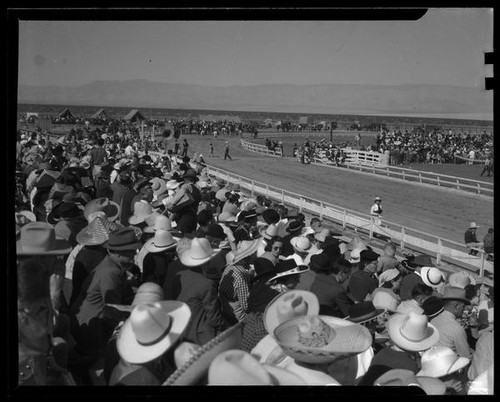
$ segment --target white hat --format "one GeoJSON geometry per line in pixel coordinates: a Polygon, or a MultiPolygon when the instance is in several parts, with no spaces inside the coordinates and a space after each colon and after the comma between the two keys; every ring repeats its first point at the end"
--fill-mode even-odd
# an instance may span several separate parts
{"type": "Polygon", "coordinates": [[[145,248],[148,252],[152,253],[156,253],[164,251],[175,247],[177,243],[175,239],[174,239],[169,231],[159,229],[155,232],[154,237],[146,241],[145,248]]]}
{"type": "Polygon", "coordinates": [[[199,266],[205,263],[211,259],[217,252],[213,250],[210,243],[208,239],[204,238],[196,238],[195,236],[192,240],[189,248],[185,249],[179,256],[180,261],[183,265],[192,267],[199,266]]]}
{"type": "Polygon", "coordinates": [[[290,243],[294,250],[298,252],[308,252],[311,248],[312,245],[310,241],[307,237],[303,236],[295,236],[297,237],[293,237],[290,241],[290,243]]]}
{"type": "Polygon", "coordinates": [[[458,356],[451,348],[439,345],[431,348],[423,353],[421,357],[421,369],[417,374],[417,376],[426,376],[438,378],[451,374],[465,367],[470,363],[470,359],[468,358],[458,356]]]}
{"type": "Polygon", "coordinates": [[[481,226],[478,226],[475,222],[471,222],[470,224],[470,228],[478,228],[481,226]]]}
{"type": "Polygon", "coordinates": [[[396,268],[392,268],[385,271],[380,274],[378,278],[379,282],[379,287],[381,287],[384,283],[389,282],[394,279],[399,275],[400,275],[400,271],[396,268]]]}
{"type": "Polygon", "coordinates": [[[448,283],[452,286],[459,287],[463,289],[468,285],[471,284],[475,285],[476,284],[476,280],[469,274],[465,271],[459,271],[453,273],[449,275],[448,279],[448,283]]]}
{"type": "MultiPolygon", "coordinates": [[[[145,228],[144,227],[144,232],[147,233],[153,233],[157,231],[158,230],[162,230],[171,231],[173,226],[172,227],[172,223],[168,217],[162,214],[158,214],[155,218],[153,223],[154,224],[145,228]]],[[[148,219],[145,220],[148,221],[148,219]]]]}
{"type": "Polygon", "coordinates": [[[437,268],[433,267],[424,267],[426,266],[422,267],[420,271],[420,275],[424,283],[428,286],[435,288],[442,284],[444,282],[444,278],[441,271],[437,268]]]}
{"type": "Polygon", "coordinates": [[[116,344],[118,352],[122,359],[129,363],[136,364],[142,364],[153,360],[165,353],[180,338],[187,326],[191,317],[191,311],[188,305],[182,302],[176,301],[161,301],[161,302],[141,304],[137,305],[132,311],[129,317],[121,329],[118,335],[116,344]]]}
{"type": "Polygon", "coordinates": [[[407,314],[396,314],[389,318],[388,323],[388,329],[390,338],[396,345],[405,350],[412,351],[420,351],[428,349],[436,344],[439,339],[439,332],[436,327],[428,322],[428,317],[424,314],[418,314],[412,311],[407,314]]]}

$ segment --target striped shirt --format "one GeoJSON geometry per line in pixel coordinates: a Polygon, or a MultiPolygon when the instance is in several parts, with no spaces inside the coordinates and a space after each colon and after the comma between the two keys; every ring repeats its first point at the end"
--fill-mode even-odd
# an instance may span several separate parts
{"type": "Polygon", "coordinates": [[[461,357],[471,358],[471,351],[469,347],[465,330],[460,324],[454,315],[446,310],[431,320],[430,323],[434,325],[438,329],[440,336],[437,345],[447,346],[457,353],[461,357]]]}

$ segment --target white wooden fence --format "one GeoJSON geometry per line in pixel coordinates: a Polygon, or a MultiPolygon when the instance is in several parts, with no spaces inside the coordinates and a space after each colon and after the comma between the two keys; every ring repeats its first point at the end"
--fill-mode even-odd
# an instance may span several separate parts
{"type": "Polygon", "coordinates": [[[392,222],[382,220],[382,225],[376,225],[370,215],[362,213],[276,187],[260,182],[211,166],[207,166],[208,173],[212,175],[232,183],[237,183],[253,195],[261,195],[284,204],[293,206],[302,211],[308,212],[341,224],[345,228],[367,233],[369,237],[373,238],[375,233],[387,237],[400,246],[402,251],[406,247],[433,255],[438,265],[442,260],[474,272],[480,270],[479,276],[483,276],[485,270],[492,272],[493,263],[486,260],[485,252],[481,252],[479,258],[468,254],[469,250],[464,244],[446,239],[392,222]]]}
{"type": "Polygon", "coordinates": [[[280,157],[282,156],[282,152],[280,148],[276,147],[274,151],[269,149],[264,145],[252,143],[248,141],[241,139],[241,143],[242,147],[249,151],[264,154],[269,156],[280,157]]]}

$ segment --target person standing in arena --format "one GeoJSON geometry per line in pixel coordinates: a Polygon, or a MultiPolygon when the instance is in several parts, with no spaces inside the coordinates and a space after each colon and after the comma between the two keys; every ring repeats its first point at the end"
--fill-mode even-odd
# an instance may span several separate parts
{"type": "Polygon", "coordinates": [[[375,197],[374,202],[374,203],[371,208],[370,213],[370,214],[373,218],[373,220],[376,225],[380,225],[381,223],[382,208],[381,205],[382,200],[380,197],[375,197]]]}
{"type": "Polygon", "coordinates": [[[225,161],[228,157],[231,161],[232,160],[231,156],[229,154],[229,141],[226,141],[224,147],[224,159],[225,161]]]}

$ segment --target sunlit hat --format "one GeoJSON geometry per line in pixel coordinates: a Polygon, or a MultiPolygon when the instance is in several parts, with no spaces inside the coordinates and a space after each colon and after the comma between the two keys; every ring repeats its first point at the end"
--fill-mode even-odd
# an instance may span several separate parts
{"type": "Polygon", "coordinates": [[[272,335],[275,329],[279,324],[297,316],[312,315],[317,315],[319,312],[319,302],[317,296],[312,292],[301,290],[291,290],[278,295],[268,303],[263,316],[265,329],[268,333],[272,335]]]}
{"type": "Polygon", "coordinates": [[[452,286],[457,287],[464,289],[466,286],[471,284],[474,285],[476,284],[476,280],[469,274],[465,271],[459,271],[453,273],[449,275],[448,279],[448,283],[452,286]]]}
{"type": "Polygon", "coordinates": [[[396,345],[405,350],[412,351],[419,351],[428,349],[436,344],[439,339],[439,332],[436,327],[428,322],[428,317],[423,314],[418,314],[412,311],[407,314],[396,314],[389,318],[388,325],[389,336],[396,345]]]}
{"type": "Polygon", "coordinates": [[[475,222],[471,222],[470,224],[470,228],[478,228],[481,226],[478,226],[475,222]]]}
{"type": "Polygon", "coordinates": [[[117,350],[121,358],[129,363],[136,364],[143,364],[159,357],[175,344],[177,340],[181,337],[189,322],[191,317],[191,311],[188,305],[182,302],[169,300],[152,303],[142,303],[137,305],[132,311],[130,316],[121,329],[118,335],[116,343],[117,350]]]}
{"type": "Polygon", "coordinates": [[[237,248],[232,261],[232,264],[235,264],[240,261],[256,252],[260,245],[261,244],[259,238],[254,240],[243,240],[238,243],[237,248]]]}
{"type": "Polygon", "coordinates": [[[23,226],[20,231],[20,238],[16,243],[16,249],[17,255],[60,255],[69,254],[73,248],[70,243],[63,239],[56,238],[54,225],[44,222],[30,222],[23,226]]]}
{"type": "Polygon", "coordinates": [[[301,274],[310,270],[309,266],[304,264],[298,265],[296,261],[292,258],[290,259],[280,260],[276,268],[276,274],[267,280],[266,283],[270,283],[276,280],[286,276],[301,274]]]}
{"type": "Polygon", "coordinates": [[[423,266],[420,271],[420,275],[424,283],[428,286],[435,288],[445,281],[441,271],[438,268],[423,266]]]}
{"type": "Polygon", "coordinates": [[[304,385],[306,384],[298,375],[278,367],[272,365],[262,364],[254,357],[249,353],[242,350],[233,349],[220,353],[211,363],[208,372],[208,385],[304,385]]]}
{"type": "Polygon", "coordinates": [[[154,237],[146,241],[144,246],[147,251],[151,253],[156,253],[171,249],[175,247],[177,243],[175,239],[172,236],[170,232],[165,230],[160,229],[155,232],[154,237]]]}
{"type": "Polygon", "coordinates": [[[151,187],[153,191],[153,194],[157,196],[163,193],[167,190],[166,182],[162,179],[158,177],[153,177],[149,182],[151,183],[151,187]]]}
{"type": "Polygon", "coordinates": [[[80,244],[90,246],[96,245],[100,245],[104,243],[109,240],[109,234],[116,231],[120,228],[116,223],[111,221],[107,219],[103,211],[97,211],[90,214],[93,218],[88,225],[81,230],[76,236],[76,241],[80,244]],[[97,216],[95,215],[100,214],[97,216]]]}
{"type": "Polygon", "coordinates": [[[120,214],[120,206],[115,202],[105,197],[100,197],[102,198],[97,198],[90,201],[85,205],[84,211],[84,215],[87,220],[89,220],[89,216],[92,212],[99,211],[103,211],[105,214],[108,220],[113,221],[117,219],[120,214]]]}
{"type": "Polygon", "coordinates": [[[154,215],[154,219],[152,225],[149,225],[151,221],[150,222],[150,217],[145,218],[149,226],[145,228],[144,227],[144,232],[147,233],[153,233],[157,231],[158,230],[162,230],[171,231],[172,229],[172,223],[170,219],[166,216],[161,214],[156,214],[158,215],[154,215]]]}
{"type": "Polygon", "coordinates": [[[384,283],[389,282],[394,279],[400,275],[400,271],[396,268],[392,268],[385,271],[380,274],[378,278],[379,282],[379,287],[381,287],[384,283]]]}
{"type": "Polygon", "coordinates": [[[275,224],[272,224],[268,225],[264,225],[259,228],[259,232],[263,238],[269,240],[273,237],[278,235],[279,231],[278,232],[278,228],[275,224]]]}
{"type": "Polygon", "coordinates": [[[273,332],[277,341],[284,352],[299,362],[320,364],[333,362],[342,356],[350,356],[365,352],[372,344],[372,335],[366,327],[340,318],[322,315],[308,315],[293,318],[281,323],[273,332]]]}
{"type": "Polygon", "coordinates": [[[183,265],[193,267],[202,265],[208,261],[217,254],[217,251],[213,250],[210,243],[208,239],[204,238],[196,238],[195,236],[192,240],[189,248],[185,249],[179,256],[180,261],[183,265]]]}
{"type": "Polygon", "coordinates": [[[298,252],[308,252],[311,248],[312,245],[308,238],[303,236],[295,236],[297,237],[293,237],[290,241],[290,243],[293,249],[298,252]]]}
{"type": "Polygon", "coordinates": [[[151,205],[146,202],[138,201],[134,203],[133,215],[129,217],[129,220],[128,220],[131,225],[136,225],[145,221],[146,217],[147,217],[153,213],[151,205]]]}
{"type": "Polygon", "coordinates": [[[400,304],[400,301],[392,291],[388,292],[381,288],[376,288],[372,293],[372,302],[375,308],[380,308],[393,313],[397,312],[398,305],[400,304]]]}
{"type": "Polygon", "coordinates": [[[222,212],[218,217],[218,222],[222,223],[226,223],[235,222],[237,218],[236,217],[235,215],[230,213],[231,212],[222,212]]]}
{"type": "Polygon", "coordinates": [[[451,374],[466,367],[470,363],[470,359],[468,358],[458,356],[451,348],[441,345],[437,345],[424,352],[421,357],[421,369],[417,374],[417,376],[426,376],[438,378],[451,374]]]}
{"type": "Polygon", "coordinates": [[[428,377],[422,377],[424,376],[417,377],[412,371],[404,369],[390,369],[374,381],[374,386],[391,386],[395,387],[408,386],[415,386],[420,388],[428,395],[444,395],[446,391],[446,386],[442,381],[436,378],[428,377]]]}
{"type": "Polygon", "coordinates": [[[137,290],[131,305],[106,304],[107,307],[118,309],[117,310],[130,313],[138,304],[145,303],[153,303],[162,301],[164,298],[164,294],[163,290],[161,286],[153,282],[145,282],[141,284],[137,290]]]}

